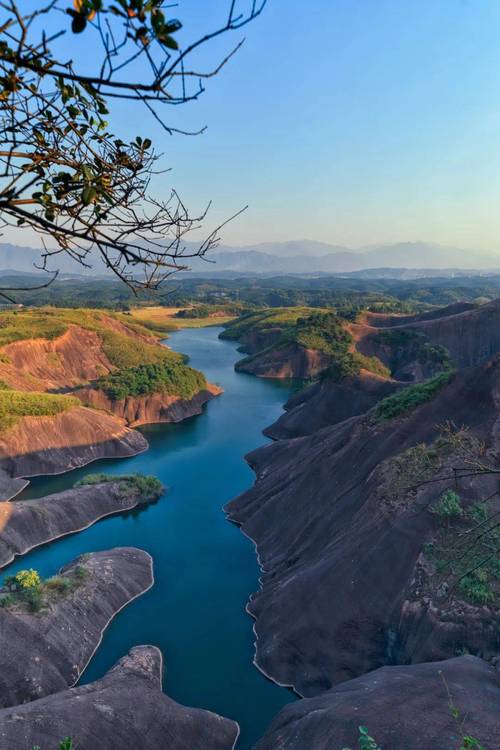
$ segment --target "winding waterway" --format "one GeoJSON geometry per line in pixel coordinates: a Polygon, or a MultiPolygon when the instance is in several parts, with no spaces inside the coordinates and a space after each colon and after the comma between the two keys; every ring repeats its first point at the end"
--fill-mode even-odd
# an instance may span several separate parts
{"type": "Polygon", "coordinates": [[[169,490],[157,504],[128,514],[102,520],[89,529],[32,551],[9,567],[9,572],[30,566],[39,570],[46,577],[79,554],[120,546],[136,546],[148,551],[154,558],[155,586],[115,617],[81,682],[97,680],[134,645],[153,644],[161,648],[165,659],[164,689],[171,697],[183,704],[209,709],[238,721],[242,730],[236,750],[248,750],[263,733],[273,716],[288,702],[295,699],[292,693],[271,683],[252,665],[254,652],[252,622],[244,608],[249,595],[258,588],[259,572],[252,543],[234,526],[227,522],[221,508],[226,502],[250,486],[254,478],[242,456],[265,441],[260,431],[279,416],[291,386],[235,373],[236,344],[218,339],[220,328],[184,329],[173,334],[168,343],[173,349],[188,354],[191,364],[205,373],[208,380],[224,387],[224,394],[208,404],[203,414],[176,425],[154,425],[142,429],[150,444],[150,451],[132,458],[97,462],[89,467],[60,476],[35,479],[19,498],[37,497],[72,486],[84,474],[96,471],[111,473],[140,472],[157,475],[169,490]]]}

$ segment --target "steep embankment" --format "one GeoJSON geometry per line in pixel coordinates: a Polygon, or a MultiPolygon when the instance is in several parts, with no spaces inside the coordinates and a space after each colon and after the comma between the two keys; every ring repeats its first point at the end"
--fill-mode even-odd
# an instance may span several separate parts
{"type": "Polygon", "coordinates": [[[258,377],[275,378],[290,378],[305,379],[316,376],[327,368],[331,362],[331,358],[326,353],[294,343],[285,343],[281,346],[271,347],[267,350],[239,361],[234,368],[238,371],[248,373],[258,377]]]}
{"type": "MultiPolygon", "coordinates": [[[[146,440],[140,433],[128,428],[125,421],[109,414],[78,406],[54,416],[27,417],[19,418],[13,426],[0,432],[0,468],[11,478],[27,477],[42,474],[56,474],[82,466],[102,458],[127,457],[146,450],[148,445],[146,440]]],[[[2,499],[8,499],[20,491],[19,482],[5,483],[2,499]]]]}
{"type": "Polygon", "coordinates": [[[290,704],[281,711],[255,750],[329,750],[346,747],[358,747],[358,725],[365,725],[379,746],[387,750],[420,750],[431,748],[485,747],[489,749],[500,747],[500,672],[481,660],[469,655],[440,662],[409,666],[385,667],[343,684],[319,696],[290,704]],[[474,737],[481,743],[465,745],[464,736],[474,737]],[[455,718],[450,709],[450,699],[458,714],[455,718]]]}
{"type": "Polygon", "coordinates": [[[306,437],[275,443],[248,456],[258,476],[255,486],[227,506],[228,513],[256,543],[263,569],[262,590],[252,598],[248,611],[256,618],[257,664],[278,682],[294,686],[304,695],[315,695],[337,683],[362,674],[384,664],[417,662],[447,658],[461,650],[492,657],[500,646],[498,627],[498,570],[493,566],[484,569],[480,581],[466,574],[477,562],[475,555],[489,556],[482,543],[495,544],[495,529],[487,532],[470,551],[464,542],[475,537],[475,526],[500,511],[498,475],[471,472],[470,467],[493,466],[499,449],[500,356],[485,365],[440,379],[435,387],[419,386],[402,391],[363,416],[355,417],[306,437]],[[442,508],[443,495],[451,489],[459,494],[459,508],[448,520],[442,508]],[[398,405],[410,412],[398,417],[398,405]],[[453,468],[466,466],[456,477],[453,468]]]}
{"type": "Polygon", "coordinates": [[[477,364],[487,359],[500,348],[497,321],[500,326],[500,309],[497,302],[480,307],[469,303],[458,303],[442,309],[419,315],[405,316],[364,313],[357,324],[347,324],[347,328],[352,335],[356,351],[368,357],[375,357],[387,367],[391,374],[389,378],[362,370],[359,374],[336,379],[327,376],[298,393],[285,405],[286,413],[277,422],[266,430],[266,434],[274,439],[295,437],[309,434],[326,426],[336,424],[344,419],[364,413],[381,399],[400,389],[410,382],[424,381],[451,367],[477,364]],[[458,333],[453,330],[456,324],[458,333]]]}
{"type": "Polygon", "coordinates": [[[109,515],[130,510],[145,502],[149,502],[160,495],[159,481],[153,495],[145,496],[139,484],[135,484],[132,477],[114,477],[112,481],[88,485],[77,486],[72,489],[50,495],[31,501],[0,503],[0,567],[3,567],[13,560],[15,556],[24,554],[33,548],[71,533],[85,529],[96,521],[109,515]]]}
{"type": "Polygon", "coordinates": [[[347,377],[338,382],[325,378],[299,391],[285,405],[285,413],[273,424],[264,430],[264,434],[273,439],[286,439],[309,435],[327,426],[331,426],[351,417],[362,414],[371,408],[380,400],[403,388],[404,384],[363,370],[359,375],[347,377]]]}
{"type": "Polygon", "coordinates": [[[129,456],[146,449],[147,443],[143,436],[129,429],[132,425],[164,421],[177,421],[199,413],[206,402],[220,393],[220,389],[207,383],[203,375],[184,363],[182,356],[161,345],[151,331],[124,316],[93,310],[42,309],[0,313],[0,464],[4,500],[19,491],[19,482],[8,483],[8,476],[13,478],[66,471],[104,457],[129,456]]]}
{"type": "Polygon", "coordinates": [[[203,407],[208,401],[222,393],[222,389],[215,385],[208,383],[202,389],[189,398],[182,398],[176,395],[170,395],[162,393],[154,393],[137,396],[128,396],[124,398],[115,400],[110,398],[105,391],[88,387],[75,392],[76,396],[95,409],[110,411],[132,427],[145,424],[165,422],[174,423],[202,413],[203,407]]]}
{"type": "Polygon", "coordinates": [[[407,380],[418,380],[432,375],[447,356],[455,366],[462,368],[476,365],[489,359],[500,349],[500,299],[481,306],[454,305],[432,314],[402,318],[391,316],[366,316],[366,324],[351,324],[350,329],[355,339],[357,350],[366,355],[376,356],[388,366],[394,377],[407,380]]]}
{"type": "Polygon", "coordinates": [[[75,684],[100,642],[103,632],[113,617],[128,603],[151,587],[153,580],[151,557],[145,552],[132,548],[118,548],[105,552],[98,552],[80,557],[62,570],[60,576],[45,582],[42,592],[42,601],[34,604],[32,598],[25,600],[22,593],[15,594],[8,606],[0,607],[0,626],[3,642],[9,646],[0,651],[0,703],[2,707],[15,706],[62,690],[75,684]]]}
{"type": "Polygon", "coordinates": [[[208,711],[183,707],[161,692],[163,666],[161,652],[153,646],[140,646],[133,649],[114,666],[101,680],[39,699],[22,706],[0,710],[0,744],[3,750],[24,750],[32,747],[55,748],[62,738],[70,736],[78,750],[95,750],[99,748],[110,750],[157,750],[162,747],[171,750],[232,750],[238,734],[238,727],[236,723],[208,711]]]}

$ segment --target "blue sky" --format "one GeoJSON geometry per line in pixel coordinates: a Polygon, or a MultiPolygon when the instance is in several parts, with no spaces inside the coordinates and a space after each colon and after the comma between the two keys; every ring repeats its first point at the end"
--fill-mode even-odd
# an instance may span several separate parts
{"type": "MultiPolygon", "coordinates": [[[[114,126],[129,135],[149,134],[164,153],[164,164],[173,169],[154,182],[155,191],[166,195],[173,185],[195,211],[212,198],[211,226],[248,203],[249,210],[225,229],[224,242],[240,244],[306,238],[354,246],[388,241],[426,240],[500,252],[500,5],[497,0],[270,0],[262,16],[242,32],[204,51],[203,59],[212,62],[244,34],[246,45],[216,79],[209,80],[206,93],[198,102],[164,113],[169,124],[190,128],[207,125],[207,133],[196,138],[166,135],[146,114],[121,107],[114,126]]],[[[228,6],[227,0],[181,0],[174,13],[184,22],[187,37],[212,27],[214,18],[228,6]]]]}

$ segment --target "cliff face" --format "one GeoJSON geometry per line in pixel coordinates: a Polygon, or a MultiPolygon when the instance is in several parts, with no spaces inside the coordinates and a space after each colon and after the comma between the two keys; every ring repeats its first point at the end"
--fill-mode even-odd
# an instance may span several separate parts
{"type": "MultiPolygon", "coordinates": [[[[315,695],[333,685],[388,663],[416,662],[446,658],[461,649],[491,657],[499,648],[498,613],[494,606],[474,606],[433,587],[427,574],[424,548],[440,535],[438,517],[430,511],[444,491],[453,486],[453,468],[468,460],[457,448],[454,437],[443,439],[438,452],[433,447],[439,434],[439,426],[449,422],[464,426],[473,447],[484,443],[492,462],[499,449],[500,365],[499,356],[486,365],[456,374],[440,394],[405,418],[374,423],[373,413],[349,419],[306,437],[282,441],[252,453],[248,460],[258,476],[255,487],[227,505],[228,514],[256,543],[263,569],[262,590],[252,598],[248,610],[256,618],[257,664],[279,683],[295,686],[303,695],[315,695]]],[[[496,475],[460,479],[457,489],[466,507],[482,498],[494,496],[500,487],[496,475]]],[[[491,514],[500,510],[497,499],[491,506],[491,514]]]]}
{"type": "Polygon", "coordinates": [[[325,427],[333,425],[351,417],[365,413],[380,400],[401,389],[405,385],[362,370],[360,375],[343,379],[340,383],[327,379],[313,384],[294,395],[285,405],[286,412],[272,425],[265,430],[264,434],[273,439],[286,439],[309,435],[325,427]]]}
{"type": "Polygon", "coordinates": [[[360,352],[369,356],[377,356],[390,367],[395,377],[418,380],[433,374],[431,369],[413,373],[411,369],[413,358],[410,346],[406,362],[400,346],[386,344],[376,340],[381,328],[385,333],[391,330],[399,334],[419,335],[430,344],[445,347],[448,351],[455,365],[462,368],[472,366],[488,360],[500,349],[500,300],[496,300],[491,303],[479,306],[451,306],[433,314],[404,318],[367,316],[365,324],[352,324],[350,328],[356,340],[356,347],[360,352]],[[388,322],[396,324],[388,326],[388,322]]]}
{"type": "Polygon", "coordinates": [[[131,427],[149,423],[172,422],[178,422],[195,415],[202,413],[203,406],[214,397],[222,393],[222,389],[215,385],[207,384],[206,388],[198,392],[190,399],[186,399],[161,393],[150,394],[138,397],[128,397],[124,399],[115,401],[110,399],[103,391],[90,387],[77,390],[73,394],[92,407],[106,411],[123,420],[131,427]]]}
{"type": "Polygon", "coordinates": [[[55,748],[63,737],[71,736],[77,750],[127,750],[158,750],[163,747],[172,750],[232,750],[238,734],[238,727],[236,723],[207,711],[183,707],[161,693],[162,659],[160,651],[152,646],[141,646],[133,649],[114,666],[101,680],[69,690],[62,690],[55,694],[12,709],[0,709],[0,744],[3,750],[24,750],[32,747],[55,748]]]}
{"type": "Polygon", "coordinates": [[[75,684],[100,642],[103,632],[113,617],[128,603],[151,587],[153,580],[151,557],[145,552],[131,548],[117,548],[80,557],[61,571],[62,577],[70,577],[77,567],[85,571],[85,576],[76,589],[62,595],[51,594],[47,607],[36,613],[30,613],[25,610],[0,608],[0,628],[4,644],[9,645],[0,652],[0,706],[5,707],[12,706],[55,693],[75,684]]]}
{"type": "Polygon", "coordinates": [[[278,715],[264,737],[256,746],[256,750],[329,750],[337,748],[358,746],[358,725],[365,725],[378,744],[386,750],[421,750],[425,748],[462,746],[464,734],[477,738],[486,749],[500,747],[500,672],[479,659],[468,655],[442,662],[382,668],[337,687],[316,697],[289,704],[278,715]],[[456,720],[450,712],[447,687],[460,717],[456,720]]]}
{"type": "Polygon", "coordinates": [[[53,340],[39,339],[30,339],[15,342],[4,347],[3,352],[6,362],[0,362],[0,377],[12,387],[21,390],[41,391],[75,387],[83,382],[98,378],[102,374],[110,372],[113,368],[103,351],[101,340],[96,332],[72,325],[63,335],[53,340]]]}
{"type": "Polygon", "coordinates": [[[244,372],[261,377],[272,378],[288,378],[307,379],[315,376],[328,367],[331,362],[331,357],[318,350],[304,348],[296,344],[292,344],[268,350],[256,355],[251,358],[242,360],[236,364],[235,369],[240,372],[244,372]]]}
{"type": "MultiPolygon", "coordinates": [[[[102,458],[124,457],[134,455],[147,449],[147,441],[140,433],[128,428],[123,420],[105,413],[82,407],[77,407],[50,417],[23,417],[11,428],[0,433],[0,468],[9,476],[14,478],[32,476],[43,474],[55,474],[70,470],[102,458]]],[[[2,499],[7,499],[20,490],[18,484],[11,485],[7,483],[6,492],[2,499]]]]}
{"type": "Polygon", "coordinates": [[[278,344],[284,332],[282,327],[270,327],[262,330],[251,330],[243,334],[239,340],[240,344],[239,351],[251,354],[255,354],[268,347],[278,344]]]}
{"type": "Polygon", "coordinates": [[[133,509],[141,502],[140,496],[124,487],[117,478],[117,482],[81,486],[30,501],[14,502],[0,502],[0,567],[4,567],[13,560],[15,556],[24,554],[35,547],[63,536],[86,528],[98,520],[109,515],[133,509]]]}

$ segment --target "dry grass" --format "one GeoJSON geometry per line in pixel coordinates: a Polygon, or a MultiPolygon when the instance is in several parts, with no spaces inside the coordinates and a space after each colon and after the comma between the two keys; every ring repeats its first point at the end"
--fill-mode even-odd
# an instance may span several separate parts
{"type": "Polygon", "coordinates": [[[236,315],[218,316],[209,316],[201,318],[178,318],[174,317],[177,312],[188,309],[188,307],[169,307],[156,306],[150,307],[135,308],[131,310],[131,317],[140,322],[158,325],[171,330],[175,330],[183,328],[196,328],[222,325],[234,319],[236,315]]]}

